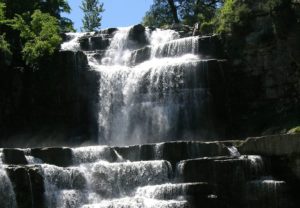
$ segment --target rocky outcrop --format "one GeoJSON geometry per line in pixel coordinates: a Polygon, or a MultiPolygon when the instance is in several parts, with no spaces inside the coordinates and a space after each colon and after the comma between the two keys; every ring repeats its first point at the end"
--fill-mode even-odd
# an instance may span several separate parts
{"type": "Polygon", "coordinates": [[[246,139],[238,148],[239,150],[242,154],[257,154],[267,156],[290,156],[300,154],[300,134],[289,135],[285,134],[286,135],[275,135],[260,137],[255,137],[246,139]]]}

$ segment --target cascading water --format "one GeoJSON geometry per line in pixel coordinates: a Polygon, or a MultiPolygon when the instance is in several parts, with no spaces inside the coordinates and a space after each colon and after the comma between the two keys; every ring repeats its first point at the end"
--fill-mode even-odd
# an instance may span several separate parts
{"type": "Polygon", "coordinates": [[[148,208],[157,207],[165,208],[166,207],[184,207],[188,203],[183,199],[184,193],[177,191],[179,196],[183,198],[176,200],[172,199],[170,194],[170,200],[165,200],[163,191],[160,191],[160,186],[171,189],[174,185],[170,184],[170,177],[172,170],[170,163],[166,161],[160,160],[133,162],[125,161],[107,146],[72,148],[73,156],[73,162],[77,165],[68,168],[64,168],[46,164],[41,165],[44,177],[45,193],[46,203],[49,208],[98,207],[106,208],[111,207],[129,208],[142,207],[148,208]],[[155,192],[153,187],[157,187],[155,192]]]}
{"type": "MultiPolygon", "coordinates": [[[[181,139],[186,137],[193,139],[207,135],[210,123],[208,104],[211,96],[207,90],[207,81],[208,71],[207,60],[202,60],[198,52],[199,42],[198,37],[180,38],[177,32],[170,30],[152,30],[146,29],[146,38],[143,50],[150,49],[149,56],[142,63],[137,63],[137,56],[144,56],[140,44],[131,38],[131,27],[118,29],[113,36],[108,47],[100,60],[95,58],[95,52],[86,52],[90,67],[100,73],[99,90],[99,113],[98,117],[99,127],[99,142],[107,144],[134,144],[181,139]]],[[[80,35],[71,34],[72,40],[62,46],[62,50],[78,50],[80,35]]]]}

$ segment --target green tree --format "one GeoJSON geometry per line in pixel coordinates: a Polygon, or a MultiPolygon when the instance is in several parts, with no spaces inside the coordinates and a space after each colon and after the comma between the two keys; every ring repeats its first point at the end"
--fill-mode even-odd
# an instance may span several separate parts
{"type": "Polygon", "coordinates": [[[100,3],[99,0],[83,0],[82,3],[82,5],[80,7],[84,13],[84,16],[82,21],[83,25],[82,30],[85,31],[89,32],[94,31],[100,28],[101,26],[101,22],[102,18],[101,13],[103,13],[104,12],[103,3],[100,3]]]}
{"type": "Polygon", "coordinates": [[[153,4],[151,5],[150,10],[146,12],[146,14],[143,19],[143,24],[146,26],[157,27],[161,27],[165,25],[169,25],[173,23],[174,23],[173,15],[172,14],[171,10],[167,1],[163,0],[154,0],[153,4]]]}
{"type": "Polygon", "coordinates": [[[20,30],[20,36],[24,42],[24,46],[22,50],[23,59],[25,60],[27,64],[33,64],[37,63],[39,59],[46,55],[52,55],[59,46],[62,40],[59,33],[60,30],[59,25],[59,21],[53,16],[47,13],[43,13],[39,10],[36,10],[31,16],[29,14],[21,16],[17,14],[13,20],[11,20],[10,26],[15,30],[20,30]],[[28,22],[27,23],[28,15],[32,21],[28,22]]]}
{"type": "Polygon", "coordinates": [[[56,17],[59,21],[59,24],[61,28],[61,33],[66,32],[73,31],[73,22],[69,19],[64,17],[60,17],[62,12],[66,13],[70,13],[71,9],[69,5],[67,0],[0,0],[0,2],[2,2],[6,4],[6,19],[10,19],[14,18],[16,14],[21,14],[29,12],[32,15],[35,10],[39,10],[44,13],[48,13],[52,16],[56,17]]]}
{"type": "MultiPolygon", "coordinates": [[[[4,33],[0,30],[0,52],[4,53],[5,54],[11,54],[10,47],[9,43],[6,41],[5,37],[5,33],[4,33]]],[[[6,21],[5,16],[5,5],[4,3],[0,3],[0,28],[3,23],[4,25],[6,21]]]]}

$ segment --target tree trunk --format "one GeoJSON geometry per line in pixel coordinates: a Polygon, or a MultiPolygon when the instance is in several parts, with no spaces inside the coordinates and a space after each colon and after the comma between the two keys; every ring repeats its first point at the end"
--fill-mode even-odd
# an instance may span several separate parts
{"type": "Polygon", "coordinates": [[[179,23],[179,19],[177,13],[177,9],[174,3],[174,0],[168,0],[169,5],[171,9],[171,10],[175,23],[179,23]]]}

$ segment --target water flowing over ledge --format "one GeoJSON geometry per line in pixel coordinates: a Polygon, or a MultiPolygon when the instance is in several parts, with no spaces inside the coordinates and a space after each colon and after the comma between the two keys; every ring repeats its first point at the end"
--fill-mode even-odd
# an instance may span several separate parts
{"type": "Polygon", "coordinates": [[[165,141],[183,138],[197,139],[217,134],[215,129],[216,125],[213,116],[211,104],[213,98],[209,74],[214,73],[222,74],[221,64],[216,59],[209,59],[206,53],[201,53],[201,38],[197,36],[193,37],[181,38],[178,33],[172,30],[157,30],[144,29],[141,25],[132,27],[118,28],[109,36],[103,33],[93,34],[86,33],[76,34],[68,34],[70,40],[62,45],[62,50],[82,50],[83,41],[86,54],[88,58],[89,66],[100,74],[99,89],[98,123],[99,129],[99,142],[106,144],[140,144],[148,142],[165,141]],[[109,40],[107,45],[103,49],[103,40],[109,40]],[[98,47],[100,50],[91,50],[98,47]]]}

